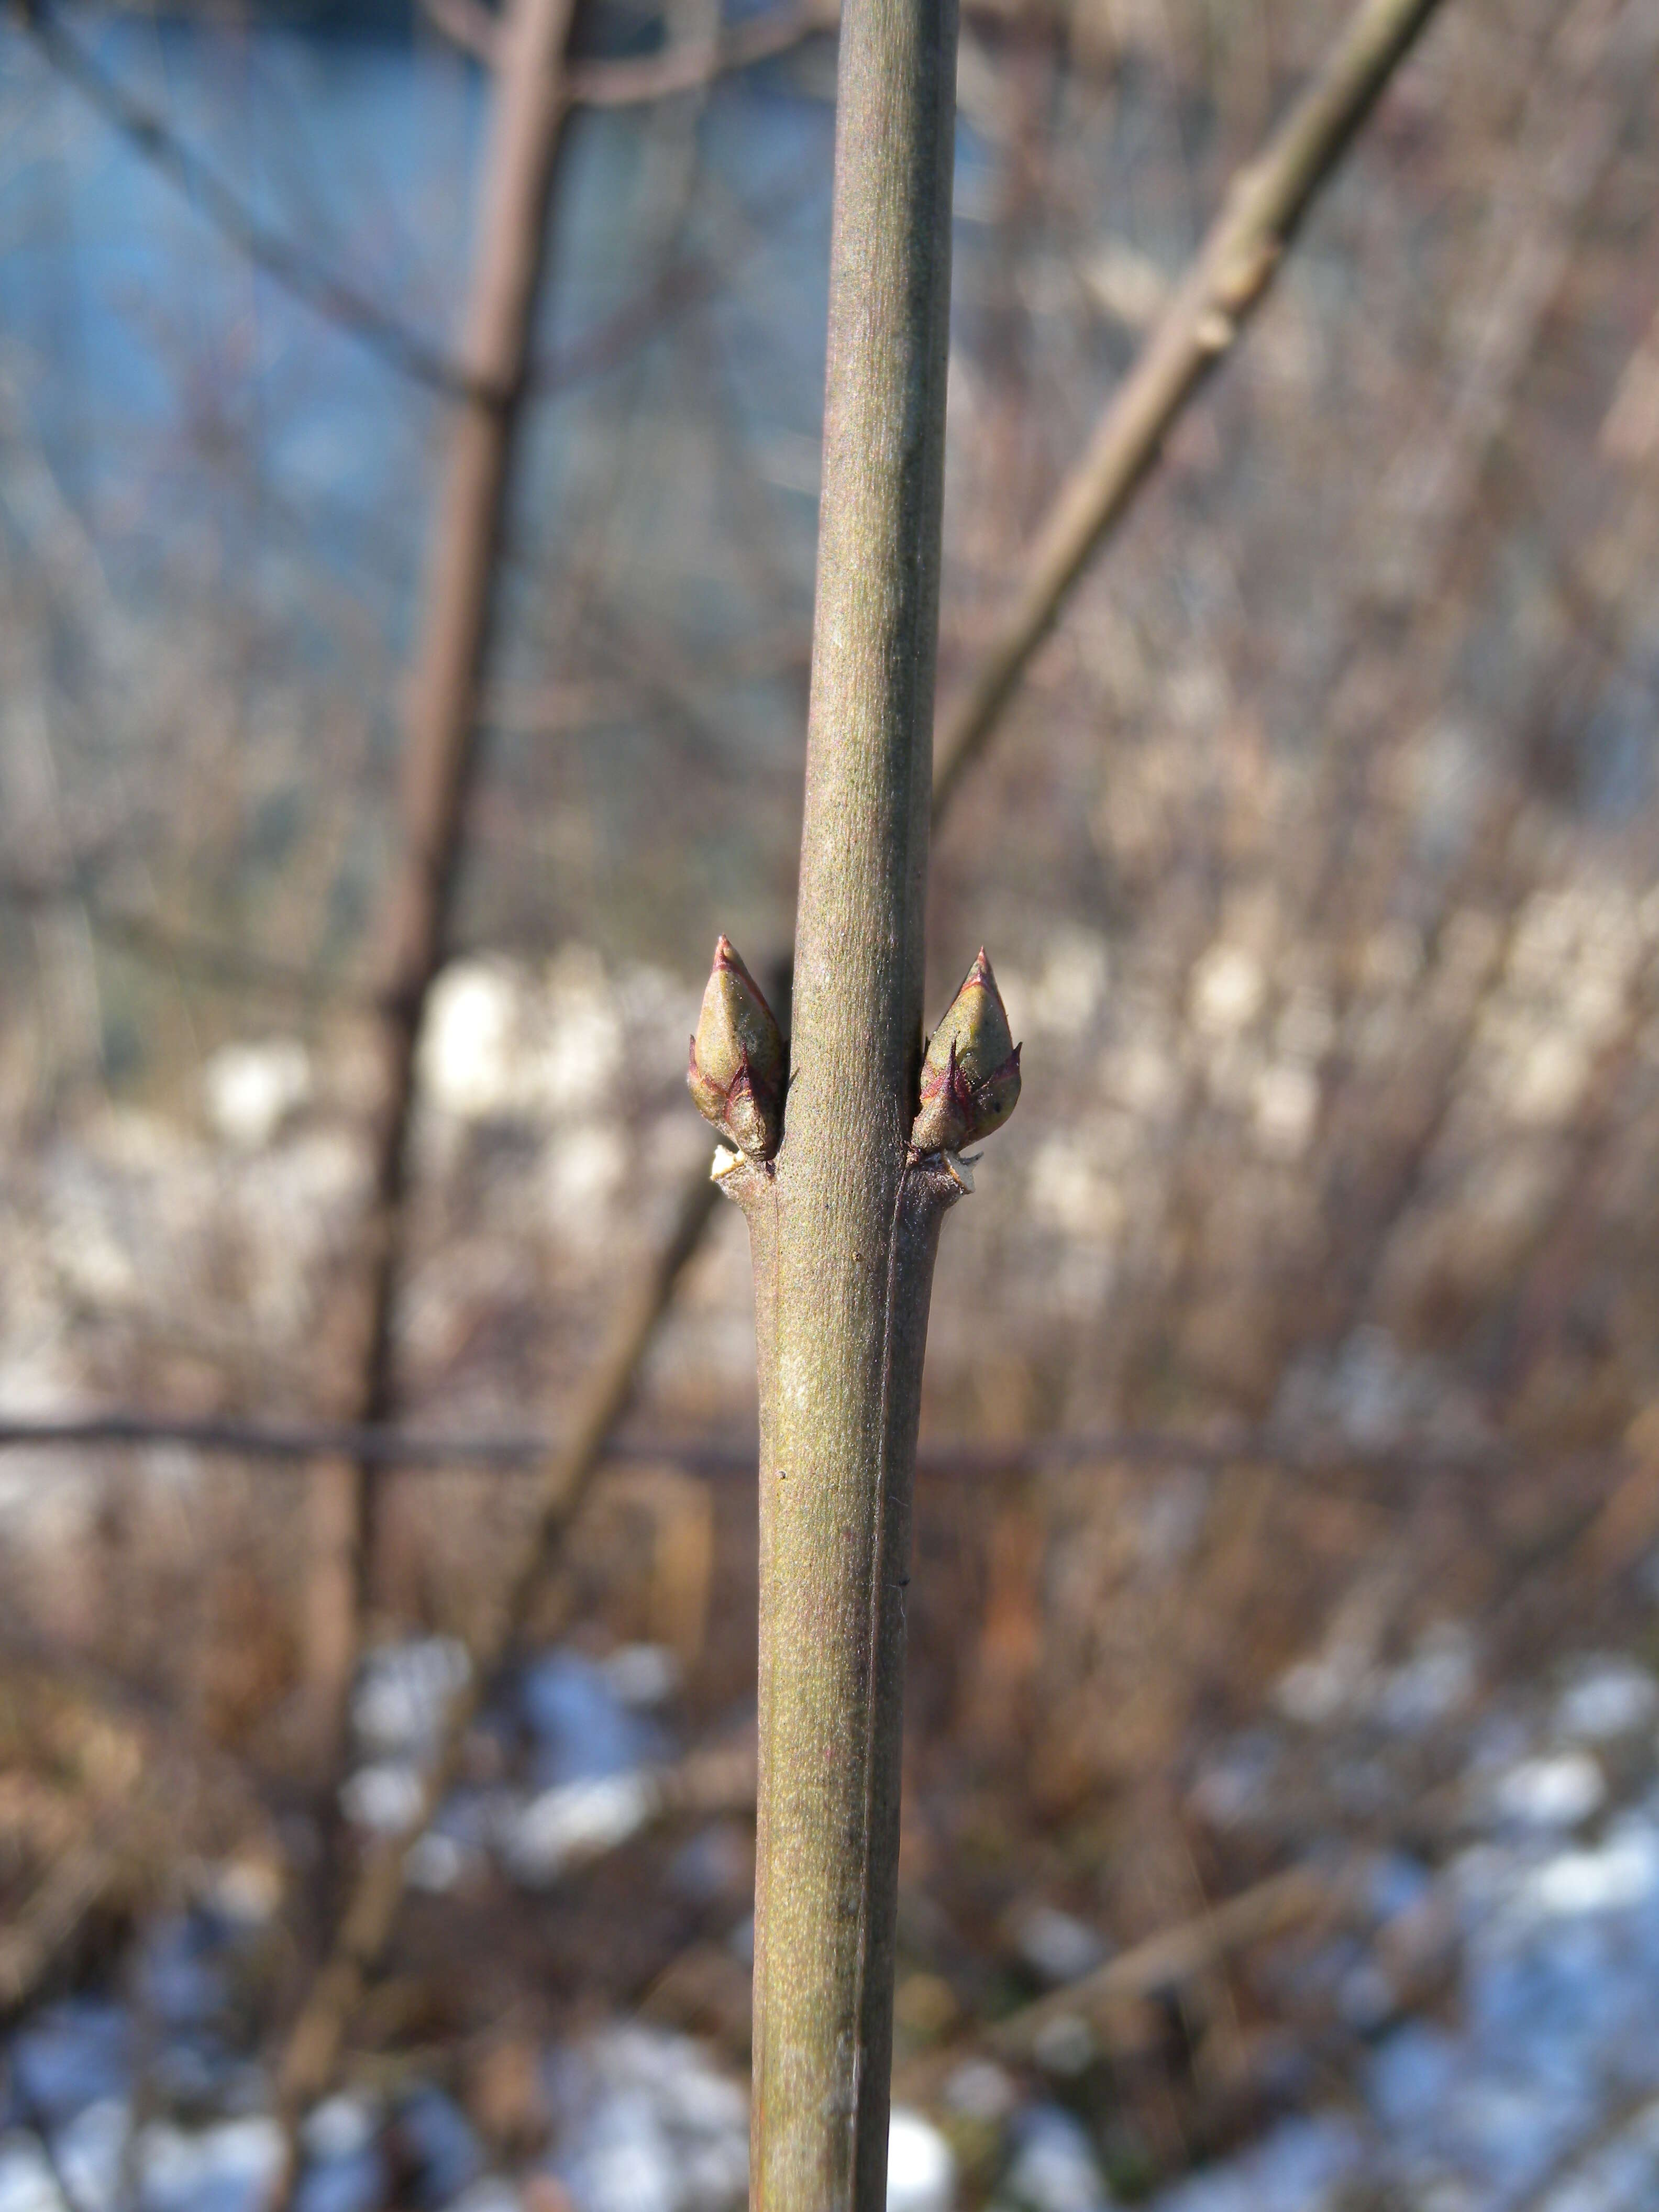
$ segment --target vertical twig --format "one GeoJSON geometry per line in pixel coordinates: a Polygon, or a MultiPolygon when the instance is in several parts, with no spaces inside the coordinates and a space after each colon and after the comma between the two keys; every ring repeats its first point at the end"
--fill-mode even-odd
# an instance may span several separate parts
{"type": "Polygon", "coordinates": [[[830,280],[823,471],[793,1004],[793,1069],[782,1149],[775,1163],[737,1165],[724,1181],[750,1217],[760,1347],[761,1493],[760,1715],[751,2202],[769,2212],[881,2207],[885,2190],[902,1679],[903,1599],[922,1355],[939,1219],[956,1186],[942,1163],[906,1170],[919,1067],[950,268],[957,0],[850,0],[842,19],[830,280]]]}
{"type": "MultiPolygon", "coordinates": [[[[549,191],[563,106],[562,64],[574,0],[516,0],[505,27],[492,133],[485,160],[476,262],[463,344],[466,396],[458,401],[429,557],[422,645],[410,692],[401,817],[402,849],[386,908],[385,994],[378,1017],[381,1101],[374,1133],[372,1179],[362,1297],[349,1337],[345,1417],[374,1422],[387,1413],[391,1390],[391,1329],[398,1261],[417,1037],[429,990],[441,963],[457,873],[514,434],[521,410],[546,233],[549,191]]],[[[337,1462],[317,1468],[310,1489],[312,1530],[307,1651],[312,1746],[325,1766],[337,1753],[372,1557],[374,1486],[368,1468],[337,1462]]]]}
{"type": "MultiPolygon", "coordinates": [[[[543,1513],[514,1575],[499,1626],[472,1646],[472,1678],[446,1714],[443,1741],[418,1814],[402,1832],[377,1844],[364,1862],[329,1962],[301,2008],[283,2068],[290,2103],[321,2094],[332,2076],[347,2027],[365,1980],[378,1967],[396,1917],[404,1860],[443,1793],[482,1689],[512,1645],[570,1516],[586,1495],[640,1365],[713,1210],[713,1194],[700,1170],[685,1191],[672,1232],[652,1260],[624,1310],[611,1346],[585,1383],[570,1419],[569,1443],[544,1474],[543,1513]]],[[[1256,173],[1295,179],[1295,191],[1280,206],[1286,229],[1300,216],[1329,169],[1329,159],[1312,163],[1297,119],[1310,111],[1323,116],[1326,130],[1356,128],[1377,92],[1358,27],[1375,20],[1383,0],[1363,0],[1358,14],[1301,103],[1256,160],[1256,173]]],[[[992,671],[988,657],[945,728],[972,730],[961,754],[942,738],[932,805],[934,826],[945,818],[996,725],[1027,660],[1088,559],[1077,568],[1051,581],[1054,598],[1039,602],[1029,574],[1016,603],[1027,606],[1020,649],[1010,668],[998,643],[991,650],[1002,669],[994,701],[972,704],[992,671]]],[[[1188,380],[1174,394],[1171,414],[1140,408],[1136,397],[1143,372],[1137,372],[1104,414],[1090,451],[1116,453],[1127,482],[1121,494],[1096,473],[1096,495],[1106,501],[1091,550],[1097,551],[1145,476],[1171,418],[1198,386],[1188,380]],[[1144,449],[1130,442],[1136,425],[1144,449]]],[[[1193,313],[1189,278],[1149,346],[1147,360],[1168,358],[1193,313]]],[[[1064,503],[1081,497],[1075,480],[1064,488],[1037,544],[1048,543],[1064,503]]],[[[1401,16],[1408,0],[1386,0],[1389,13],[1401,16]]],[[[1012,603],[999,637],[1015,625],[1012,603]]],[[[1428,9],[1410,0],[1414,24],[1428,9]]],[[[828,704],[815,699],[815,720],[829,713],[828,704]]],[[[872,592],[880,586],[873,569],[866,580],[872,592]]],[[[1404,40],[1392,51],[1396,63],[1407,51],[1404,40]]]]}
{"type": "Polygon", "coordinates": [[[571,1520],[586,1497],[609,1438],[629,1401],[647,1346],[714,1208],[714,1192],[705,1178],[686,1191],[669,1237],[623,1302],[562,1446],[541,1470],[538,1512],[510,1577],[498,1616],[489,1630],[471,1640],[469,1677],[446,1709],[441,1741],[423,1781],[419,1808],[404,1830],[374,1838],[365,1851],[325,1963],[307,1990],[290,2030],[279,2069],[279,2101],[289,2124],[330,2085],[366,1980],[380,1964],[401,1900],[406,1858],[456,1778],[467,1728],[520,1638],[532,1602],[571,1520]]]}

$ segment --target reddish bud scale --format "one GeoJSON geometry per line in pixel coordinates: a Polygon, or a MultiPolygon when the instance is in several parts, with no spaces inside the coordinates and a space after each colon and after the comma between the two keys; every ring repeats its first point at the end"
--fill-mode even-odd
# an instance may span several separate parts
{"type": "Polygon", "coordinates": [[[941,1023],[929,1042],[921,1071],[920,1109],[911,1132],[911,1148],[918,1153],[953,1152],[998,1129],[1011,1115],[1020,1090],[1020,1048],[1013,1043],[1006,1012],[985,950],[981,948],[941,1023]]]}
{"type": "Polygon", "coordinates": [[[733,1145],[752,1159],[769,1159],[781,1142],[787,1054],[779,1026],[757,984],[726,936],[718,939],[713,968],[704,993],[696,1032],[691,1038],[687,1081],[698,1110],[733,1145]]]}

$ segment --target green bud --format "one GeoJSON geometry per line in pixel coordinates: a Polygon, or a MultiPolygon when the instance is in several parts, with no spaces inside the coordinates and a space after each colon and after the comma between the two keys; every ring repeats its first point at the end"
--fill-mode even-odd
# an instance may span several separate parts
{"type": "Polygon", "coordinates": [[[1020,1090],[1020,1048],[1012,1043],[1007,1017],[985,951],[981,948],[940,1024],[929,1042],[921,1070],[921,1105],[911,1133],[911,1148],[919,1154],[959,1152],[963,1146],[993,1133],[1010,1117],[1020,1090]]]}
{"type": "Polygon", "coordinates": [[[725,935],[717,940],[713,968],[704,994],[696,1032],[691,1039],[687,1082],[698,1109],[728,1140],[752,1159],[768,1160],[781,1141],[787,1054],[779,1026],[757,983],[725,935]]]}

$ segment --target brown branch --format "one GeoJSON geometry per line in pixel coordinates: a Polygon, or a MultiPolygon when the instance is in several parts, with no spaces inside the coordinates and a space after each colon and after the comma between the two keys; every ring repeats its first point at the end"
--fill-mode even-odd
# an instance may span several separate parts
{"type": "Polygon", "coordinates": [[[62,1854],[53,1863],[33,1893],[16,1908],[9,1923],[0,1934],[0,2019],[18,2011],[49,1972],[77,1930],[124,1875],[126,1860],[112,1820],[106,1819],[93,1835],[62,1854]]]}
{"type": "Polygon", "coordinates": [[[372,994],[357,982],[245,951],[228,949],[222,942],[172,925],[154,915],[102,903],[90,887],[91,872],[74,867],[58,875],[0,877],[0,907],[33,913],[68,902],[80,906],[93,936],[110,942],[139,959],[163,964],[213,986],[234,992],[256,992],[345,1011],[373,1004],[372,994]]]}
{"type": "MultiPolygon", "coordinates": [[[[611,60],[595,59],[573,64],[567,75],[567,94],[571,105],[610,107],[643,104],[705,87],[722,75],[735,73],[789,51],[812,35],[836,32],[841,21],[841,0],[790,0],[790,3],[732,25],[713,41],[684,40],[653,55],[611,60]]],[[[495,67],[500,50],[500,18],[481,0],[420,0],[423,11],[443,36],[487,68],[495,67]]],[[[963,12],[1003,29],[1027,19],[1026,0],[972,0],[963,12]]]]}
{"type": "Polygon", "coordinates": [[[934,810],[936,822],[949,805],[962,776],[988,739],[1035,650],[1048,632],[1105,533],[1121,518],[1178,415],[1236,340],[1267,294],[1295,229],[1439,0],[1364,0],[1334,52],[1256,160],[1237,175],[1192,269],[1097,426],[1081,461],[1048,511],[1014,593],[995,624],[991,642],[941,723],[935,744],[934,810]]]}
{"type": "Polygon", "coordinates": [[[1089,1974],[1006,2015],[973,2037],[913,2059],[896,2081],[896,2090],[909,2101],[927,2102],[971,2049],[983,2048],[1012,2063],[1027,2062],[1040,2050],[1046,2034],[1063,2021],[1104,2027],[1121,2008],[1178,1990],[1231,1955],[1320,1917],[1340,1911],[1352,1894],[1352,1886],[1299,1867],[1267,1879],[1187,1921],[1169,1927],[1122,1951],[1089,1974]]]}
{"type": "MultiPolygon", "coordinates": [[[[547,233],[551,178],[563,109],[559,77],[574,0],[517,0],[508,21],[484,171],[477,247],[463,340],[468,386],[452,422],[443,488],[432,524],[420,650],[410,683],[400,817],[401,848],[385,903],[385,985],[376,1039],[380,1064],[363,1278],[343,1322],[343,1411],[352,1423],[377,1423],[389,1410],[392,1389],[392,1322],[398,1271],[418,1035],[429,991],[445,957],[475,755],[482,682],[490,638],[501,543],[547,233]]],[[[372,1462],[359,1459],[313,1470],[306,1668],[316,1747],[330,1757],[339,1741],[374,1550],[372,1462]]]]}
{"type": "Polygon", "coordinates": [[[791,0],[791,3],[746,20],[724,31],[714,40],[678,40],[653,55],[637,58],[584,61],[571,67],[568,94],[573,104],[611,108],[643,103],[704,88],[717,78],[781,55],[815,33],[835,31],[840,21],[839,0],[791,0]]]}
{"type": "Polygon", "coordinates": [[[399,374],[447,398],[500,403],[500,390],[483,386],[415,329],[348,282],[325,269],[287,237],[262,222],[238,194],[185,144],[156,112],[129,95],[109,77],[53,12],[44,7],[25,9],[21,19],[48,62],[148,163],[171,181],[234,248],[297,299],[353,337],[399,374]]]}
{"type": "Polygon", "coordinates": [[[455,46],[489,70],[497,66],[501,47],[501,18],[481,0],[421,0],[422,9],[434,27],[455,46]]]}
{"type": "Polygon", "coordinates": [[[520,1553],[495,1627],[471,1644],[469,1682],[452,1701],[417,1815],[404,1830],[370,1846],[327,1963],[305,2000],[288,2042],[280,2075],[284,2101],[291,2113],[323,2092],[331,2078],[341,2046],[366,1980],[382,1956],[400,1900],[404,1863],[453,1778],[465,1734],[482,1699],[515,1649],[534,1595],[566,1529],[609,1451],[611,1434],[632,1397],[641,1362],[687,1261],[696,1249],[718,1193],[704,1176],[687,1195],[672,1233],[621,1313],[575,1414],[569,1437],[540,1475],[541,1505],[534,1530],[520,1553]]]}
{"type": "Polygon", "coordinates": [[[988,2029],[985,2040],[1000,2056],[1028,2058],[1055,2022],[1067,2019],[1095,2020],[1127,2002],[1143,2000],[1179,1987],[1228,1954],[1285,1931],[1340,1902],[1341,1887],[1306,1869],[1293,1868],[1128,1948],[1079,1980],[1010,2014],[988,2029]]]}
{"type": "MultiPolygon", "coordinates": [[[[839,0],[789,0],[789,3],[734,25],[711,40],[680,40],[647,56],[613,59],[593,58],[571,64],[566,74],[566,98],[570,105],[611,108],[644,104],[705,88],[718,78],[781,55],[815,33],[835,31],[840,21],[839,0]]],[[[501,45],[501,19],[478,0],[421,0],[428,17],[451,41],[489,68],[497,67],[501,45]]]]}
{"type": "MultiPolygon", "coordinates": [[[[1389,1478],[1423,1469],[1496,1475],[1516,1471],[1529,1455],[1502,1438],[1460,1445],[1440,1438],[1405,1437],[1385,1448],[1258,1429],[1217,1437],[1168,1430],[1132,1429],[1032,1437],[988,1446],[976,1440],[936,1439],[919,1445],[918,1468],[963,1479],[1011,1476],[1045,1468],[1114,1463],[1152,1468],[1267,1466],[1323,1480],[1350,1468],[1389,1478]]],[[[146,1449],[161,1443],[286,1468],[329,1455],[363,1458],[388,1469],[464,1468],[505,1473],[538,1468],[563,1449],[556,1440],[536,1431],[422,1432],[383,1425],[152,1416],[117,1410],[76,1417],[0,1417],[0,1450],[146,1449]]],[[[753,1473],[754,1439],[714,1437],[691,1440],[648,1436],[608,1436],[603,1456],[616,1462],[670,1463],[710,1475],[753,1473]]],[[[1626,1455],[1616,1451],[1595,1456],[1595,1463],[1620,1468],[1626,1455]]]]}
{"type": "MultiPolygon", "coordinates": [[[[306,307],[353,338],[398,374],[448,400],[502,407],[514,397],[501,382],[480,374],[477,365],[450,358],[438,344],[269,225],[149,106],[131,96],[106,73],[55,14],[26,9],[22,19],[48,62],[143,160],[176,186],[227,244],[306,307]]],[[[561,390],[602,372],[660,327],[665,319],[712,291],[725,270],[701,261],[689,261],[671,270],[639,300],[626,303],[600,325],[536,363],[522,381],[538,394],[561,390]]],[[[492,56],[499,50],[501,19],[479,8],[492,56]]],[[[468,0],[431,0],[438,9],[472,11],[468,0]]],[[[483,34],[476,25],[460,41],[483,34]]]]}

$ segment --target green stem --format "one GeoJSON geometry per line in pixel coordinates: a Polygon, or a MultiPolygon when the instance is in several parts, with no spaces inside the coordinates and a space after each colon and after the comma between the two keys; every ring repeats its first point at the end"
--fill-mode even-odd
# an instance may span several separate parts
{"type": "Polygon", "coordinates": [[[793,1069],[782,1147],[770,1166],[744,1165],[724,1182],[750,1218],[761,1355],[761,1650],[752,2203],[770,2212],[872,2212],[884,2203],[902,1686],[903,1604],[922,1356],[939,1219],[959,1186],[938,1161],[905,1171],[919,1066],[948,307],[956,29],[955,0],[850,0],[842,26],[818,578],[793,1003],[793,1069]]]}

